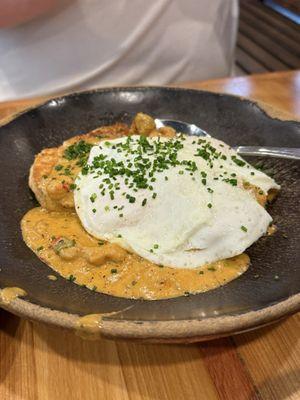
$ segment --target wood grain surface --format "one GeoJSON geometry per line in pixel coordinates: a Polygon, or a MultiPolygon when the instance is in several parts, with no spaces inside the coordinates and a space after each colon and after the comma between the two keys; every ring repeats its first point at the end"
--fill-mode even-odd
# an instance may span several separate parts
{"type": "MultiPolygon", "coordinates": [[[[105,340],[97,341],[85,341],[70,332],[23,320],[5,311],[0,309],[0,400],[140,400],[257,400],[300,400],[300,314],[295,315],[274,325],[251,332],[209,342],[190,345],[147,345],[130,342],[116,342],[105,340]]],[[[179,85],[240,95],[267,103],[276,109],[300,119],[300,71],[183,84],[179,85]]],[[[6,120],[11,114],[42,101],[42,99],[31,99],[17,102],[0,104],[0,120],[6,120]]]]}

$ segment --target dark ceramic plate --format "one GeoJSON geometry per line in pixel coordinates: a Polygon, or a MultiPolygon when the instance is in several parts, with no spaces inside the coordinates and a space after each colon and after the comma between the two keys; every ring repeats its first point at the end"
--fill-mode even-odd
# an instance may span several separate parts
{"type": "Polygon", "coordinates": [[[121,121],[129,122],[136,112],[141,111],[163,118],[177,119],[196,124],[214,136],[232,145],[259,145],[300,147],[300,123],[271,118],[253,102],[232,96],[201,91],[169,88],[149,87],[145,88],[116,88],[76,94],[50,101],[21,115],[0,129],[0,158],[1,162],[0,191],[0,242],[1,246],[0,267],[0,287],[21,286],[28,294],[24,300],[18,299],[5,307],[17,314],[71,328],[75,327],[79,315],[103,313],[101,328],[104,335],[116,337],[140,338],[154,340],[186,341],[199,340],[242,331],[269,323],[295,311],[300,308],[299,244],[300,232],[299,203],[300,193],[299,176],[299,164],[293,161],[269,159],[252,159],[252,163],[262,163],[282,186],[282,192],[269,209],[279,230],[271,237],[262,238],[248,250],[252,263],[248,271],[237,279],[223,287],[201,294],[159,301],[129,300],[92,292],[60,277],[54,283],[46,277],[54,272],[39,260],[26,246],[22,240],[19,223],[24,213],[36,204],[28,186],[28,171],[35,154],[45,147],[56,146],[69,137],[86,132],[99,126],[121,121]]]}

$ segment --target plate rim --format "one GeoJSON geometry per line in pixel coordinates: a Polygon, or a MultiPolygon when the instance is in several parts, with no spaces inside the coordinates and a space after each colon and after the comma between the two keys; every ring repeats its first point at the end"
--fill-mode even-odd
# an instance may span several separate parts
{"type": "MultiPolygon", "coordinates": [[[[261,309],[254,311],[250,311],[241,314],[198,319],[154,321],[141,321],[110,318],[113,313],[101,314],[101,318],[99,326],[99,338],[102,337],[113,339],[130,339],[141,340],[146,342],[175,343],[189,343],[218,338],[224,336],[236,334],[255,329],[275,322],[300,310],[300,292],[282,301],[261,309]]],[[[81,316],[41,306],[20,298],[17,298],[8,304],[0,303],[2,308],[19,316],[35,321],[49,324],[58,327],[85,333],[79,329],[79,322],[81,316]]],[[[115,315],[122,313],[123,309],[113,314],[115,315]]]]}
{"type": "MultiPolygon", "coordinates": [[[[116,339],[133,339],[152,342],[176,343],[185,342],[193,342],[217,338],[223,336],[235,334],[254,329],[274,322],[284,317],[300,311],[300,292],[283,300],[257,310],[248,311],[240,314],[197,319],[142,321],[109,318],[109,314],[102,314],[101,324],[99,330],[100,336],[116,339]]],[[[96,93],[115,92],[130,90],[144,91],[148,89],[165,90],[187,92],[198,92],[212,94],[218,97],[233,97],[256,107],[266,116],[270,119],[300,125],[298,118],[291,113],[281,111],[266,103],[238,95],[199,89],[170,86],[148,85],[142,86],[115,86],[82,91],[52,97],[9,116],[0,122],[0,128],[12,122],[23,115],[46,106],[51,102],[83,95],[87,95],[96,93]],[[280,113],[287,116],[292,119],[280,119],[280,113]],[[274,110],[276,116],[269,113],[270,110],[274,110]]],[[[28,319],[72,330],[78,329],[79,315],[53,309],[39,305],[23,299],[17,298],[8,304],[0,303],[0,307],[17,315],[28,319]]],[[[115,315],[122,312],[118,311],[115,315]]]]}
{"type": "Polygon", "coordinates": [[[34,110],[38,110],[40,108],[45,106],[52,101],[57,101],[82,95],[95,94],[93,93],[118,92],[125,90],[136,90],[141,91],[149,89],[161,89],[173,91],[194,92],[198,92],[212,94],[218,97],[232,97],[253,105],[257,107],[264,115],[270,119],[290,123],[294,123],[300,126],[300,116],[298,117],[290,112],[280,110],[264,101],[251,99],[245,96],[240,95],[194,88],[185,87],[154,85],[130,85],[128,86],[112,86],[72,92],[64,95],[56,95],[47,99],[41,99],[41,102],[28,107],[3,118],[0,122],[0,129],[12,122],[16,119],[34,110]],[[282,119],[282,117],[287,117],[288,119],[282,119]]]}

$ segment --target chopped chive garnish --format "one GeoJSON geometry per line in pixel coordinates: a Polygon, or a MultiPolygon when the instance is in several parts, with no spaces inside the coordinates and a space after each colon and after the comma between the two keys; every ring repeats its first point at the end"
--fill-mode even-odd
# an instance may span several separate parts
{"type": "Polygon", "coordinates": [[[246,161],[245,163],[244,161],[240,159],[235,156],[232,156],[231,158],[233,162],[239,166],[243,167],[244,166],[246,165],[246,161]]]}
{"type": "Polygon", "coordinates": [[[207,270],[212,271],[216,271],[216,268],[212,266],[211,266],[207,268],[207,270]]]}
{"type": "MultiPolygon", "coordinates": [[[[90,196],[90,200],[93,204],[99,196],[108,196],[113,201],[118,193],[126,198],[128,202],[132,204],[138,201],[138,191],[143,190],[151,191],[152,200],[157,197],[156,189],[157,175],[162,173],[162,179],[169,181],[168,170],[176,168],[179,175],[185,174],[195,180],[197,170],[202,184],[206,186],[210,179],[221,180],[233,186],[237,186],[236,174],[226,171],[213,178],[210,173],[208,181],[208,171],[214,167],[215,160],[232,160],[227,164],[242,166],[246,165],[245,161],[235,155],[227,157],[219,148],[214,147],[208,139],[201,139],[193,140],[194,152],[194,157],[199,157],[203,160],[184,159],[185,152],[179,153],[184,147],[185,136],[179,134],[167,140],[162,140],[158,138],[149,138],[145,136],[136,137],[132,136],[125,137],[116,142],[108,140],[102,143],[103,148],[98,144],[99,148],[104,149],[107,145],[113,152],[101,153],[96,156],[87,164],[87,160],[91,149],[94,144],[88,143],[82,140],[68,147],[64,152],[64,157],[69,160],[76,160],[77,165],[81,166],[81,175],[92,174],[92,178],[99,179],[99,192],[94,193],[90,196]],[[126,185],[125,191],[121,194],[120,189],[126,185]],[[113,156],[118,153],[122,153],[120,157],[113,156]],[[200,169],[199,164],[207,166],[200,169]]],[[[66,166],[56,165],[57,168],[67,175],[72,175],[74,166],[70,163],[66,166]]],[[[141,203],[142,207],[147,204],[147,194],[141,203]]],[[[111,206],[116,210],[121,211],[116,203],[111,206]]],[[[71,184],[69,189],[74,190],[77,185],[71,184]]],[[[207,187],[208,193],[213,193],[213,188],[207,187]]],[[[219,169],[225,167],[218,163],[219,169]]],[[[211,208],[212,204],[208,202],[207,206],[211,208]]],[[[123,217],[123,213],[118,213],[119,217],[123,217]]],[[[97,209],[93,209],[94,214],[97,209]]]]}
{"type": "Polygon", "coordinates": [[[94,193],[90,196],[90,200],[93,204],[94,203],[97,197],[96,193],[94,193]]]}

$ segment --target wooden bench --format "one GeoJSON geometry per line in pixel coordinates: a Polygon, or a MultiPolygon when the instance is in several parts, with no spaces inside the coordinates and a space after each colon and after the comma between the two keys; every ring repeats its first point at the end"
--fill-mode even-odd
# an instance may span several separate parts
{"type": "Polygon", "coordinates": [[[300,26],[266,6],[260,1],[240,0],[240,12],[239,27],[236,54],[236,63],[239,69],[248,74],[287,70],[300,68],[300,26]]]}

